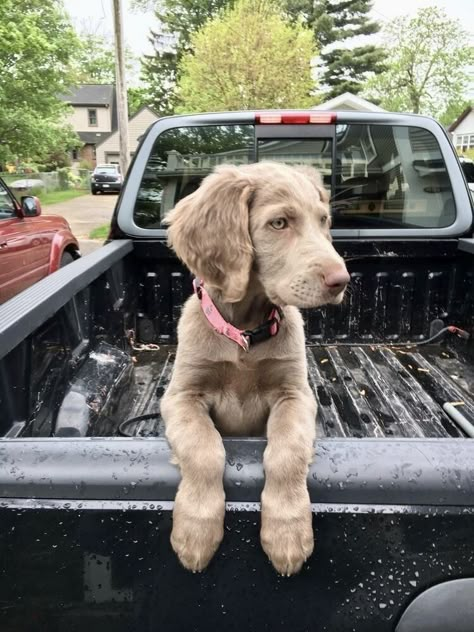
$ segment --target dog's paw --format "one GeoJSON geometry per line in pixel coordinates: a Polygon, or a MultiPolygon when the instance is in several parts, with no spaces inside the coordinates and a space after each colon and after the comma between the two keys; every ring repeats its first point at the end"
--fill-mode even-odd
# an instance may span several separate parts
{"type": "Polygon", "coordinates": [[[224,499],[220,502],[217,510],[212,511],[212,515],[204,515],[201,506],[194,509],[181,501],[177,497],[173,514],[173,526],[171,536],[171,543],[174,550],[183,566],[190,571],[197,572],[204,570],[207,566],[217,550],[223,538],[223,525],[225,509],[224,499]]]}
{"type": "Polygon", "coordinates": [[[308,505],[297,518],[274,517],[270,518],[265,516],[266,511],[262,510],[261,545],[278,573],[285,576],[289,576],[298,572],[308,557],[312,554],[314,546],[314,539],[311,510],[308,505]]]}

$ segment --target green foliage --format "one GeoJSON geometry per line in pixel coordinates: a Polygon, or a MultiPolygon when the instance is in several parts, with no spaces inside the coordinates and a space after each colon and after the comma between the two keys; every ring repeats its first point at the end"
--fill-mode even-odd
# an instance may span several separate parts
{"type": "Polygon", "coordinates": [[[110,224],[105,224],[91,230],[89,234],[89,239],[94,240],[100,240],[105,241],[108,237],[110,230],[110,224]]]}
{"type": "Polygon", "coordinates": [[[311,31],[301,24],[290,24],[275,3],[270,0],[238,0],[234,6],[211,20],[191,38],[193,53],[188,53],[182,57],[178,87],[179,103],[178,112],[213,111],[279,107],[297,108],[310,106],[314,100],[309,95],[314,84],[311,74],[311,60],[316,54],[311,31]]]}
{"type": "Polygon", "coordinates": [[[151,98],[147,88],[138,88],[132,87],[127,90],[128,108],[128,112],[130,117],[134,115],[138,110],[144,106],[148,106],[151,102],[151,98]]]}
{"type": "MultiPolygon", "coordinates": [[[[323,49],[320,66],[322,84],[326,85],[328,98],[349,91],[358,93],[371,72],[378,73],[384,69],[385,54],[382,48],[374,45],[360,45],[353,48],[344,48],[339,45],[352,37],[376,33],[380,26],[368,16],[371,6],[371,0],[280,0],[279,4],[293,23],[304,23],[312,30],[316,46],[323,49]]],[[[150,86],[151,104],[158,113],[169,114],[173,112],[177,102],[176,85],[179,80],[182,56],[192,51],[191,36],[220,11],[234,6],[236,0],[135,0],[134,5],[137,9],[149,9],[155,5],[157,18],[162,26],[160,33],[152,32],[151,40],[155,49],[154,55],[146,56],[142,65],[143,78],[150,86]]],[[[259,0],[255,0],[254,6],[258,6],[259,0]]]]}
{"type": "Polygon", "coordinates": [[[378,99],[382,107],[389,110],[414,112],[440,117],[446,113],[446,103],[449,107],[462,102],[468,79],[466,65],[472,60],[473,52],[458,20],[450,19],[443,10],[435,7],[429,7],[419,10],[413,19],[406,16],[399,17],[392,21],[386,29],[386,41],[389,54],[386,71],[369,79],[365,89],[365,96],[378,99]]]}
{"type": "Polygon", "coordinates": [[[286,11],[292,19],[303,19],[313,31],[316,42],[323,48],[320,61],[321,81],[327,88],[325,96],[331,98],[348,91],[356,94],[361,91],[369,73],[380,73],[384,68],[385,52],[381,47],[373,45],[360,45],[349,48],[340,45],[352,38],[370,35],[379,31],[379,24],[369,17],[373,0],[286,0],[286,11]]]}
{"type": "MultiPolygon", "coordinates": [[[[160,115],[173,114],[177,101],[177,97],[175,89],[178,78],[178,70],[182,57],[191,50],[190,37],[194,33],[203,26],[208,19],[215,15],[223,8],[233,4],[233,0],[165,0],[157,3],[156,16],[162,26],[160,33],[152,31],[150,38],[155,51],[153,55],[145,55],[142,61],[142,75],[149,88],[150,100],[149,105],[160,115]]],[[[134,4],[143,8],[151,4],[146,0],[142,1],[138,0],[134,4]]]]}
{"type": "Polygon", "coordinates": [[[90,193],[90,189],[79,189],[71,188],[66,190],[50,191],[46,192],[43,190],[37,191],[39,192],[33,194],[38,196],[40,200],[43,207],[63,202],[65,202],[80,196],[85,195],[90,193]]]}
{"type": "Polygon", "coordinates": [[[443,113],[439,116],[439,120],[441,124],[447,127],[453,123],[471,104],[470,102],[463,98],[457,99],[449,103],[443,113]]]}
{"type": "Polygon", "coordinates": [[[93,164],[91,161],[83,159],[83,160],[80,161],[79,165],[79,169],[82,170],[87,170],[92,171],[94,167],[93,168],[93,164]]]}
{"type": "Polygon", "coordinates": [[[44,166],[44,171],[50,172],[51,171],[58,171],[64,168],[69,168],[71,165],[71,159],[69,153],[64,151],[62,148],[58,148],[53,151],[47,156],[45,158],[43,166],[44,166]]]}
{"type": "Polygon", "coordinates": [[[75,79],[78,84],[107,84],[114,83],[115,79],[115,59],[114,42],[97,33],[87,33],[81,32],[79,36],[80,43],[77,50],[75,65],[75,69],[76,75],[75,79]]]}
{"type": "Polygon", "coordinates": [[[71,82],[71,63],[79,42],[59,0],[0,0],[0,164],[22,158],[40,161],[60,146],[65,149],[73,148],[78,142],[77,136],[63,121],[68,108],[59,100],[57,95],[65,93],[71,82]]]}
{"type": "MultiPolygon", "coordinates": [[[[75,79],[75,83],[80,84],[110,84],[115,83],[115,46],[113,38],[108,37],[96,32],[92,32],[80,31],[78,35],[80,42],[76,52],[74,65],[75,79]]],[[[135,59],[128,46],[125,50],[125,62],[126,70],[130,72],[132,70],[135,59]]]]}

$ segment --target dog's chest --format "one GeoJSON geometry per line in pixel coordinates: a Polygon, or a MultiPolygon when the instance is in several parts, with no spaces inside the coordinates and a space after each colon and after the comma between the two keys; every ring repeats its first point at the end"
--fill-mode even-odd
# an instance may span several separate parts
{"type": "Polygon", "coordinates": [[[222,434],[237,435],[263,435],[270,408],[271,393],[278,387],[278,378],[276,370],[270,371],[269,360],[254,362],[247,356],[243,360],[236,362],[224,362],[216,363],[207,382],[211,398],[211,406],[210,413],[218,429],[222,434]]]}

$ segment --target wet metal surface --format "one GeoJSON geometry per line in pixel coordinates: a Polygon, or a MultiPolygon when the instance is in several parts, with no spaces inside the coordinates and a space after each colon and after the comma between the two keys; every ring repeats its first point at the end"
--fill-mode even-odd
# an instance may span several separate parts
{"type": "MultiPolygon", "coordinates": [[[[446,402],[464,402],[463,413],[474,424],[474,373],[472,367],[451,351],[439,345],[400,348],[377,345],[370,347],[339,347],[335,345],[308,348],[307,353],[309,381],[319,401],[317,421],[318,437],[386,437],[425,438],[459,437],[465,436],[443,411],[442,404],[446,402]]],[[[135,389],[131,399],[133,404],[128,417],[157,412],[156,419],[142,421],[128,429],[138,436],[163,436],[163,423],[159,413],[159,400],[170,380],[174,358],[174,347],[163,346],[158,352],[143,352],[137,355],[135,389]]]]}

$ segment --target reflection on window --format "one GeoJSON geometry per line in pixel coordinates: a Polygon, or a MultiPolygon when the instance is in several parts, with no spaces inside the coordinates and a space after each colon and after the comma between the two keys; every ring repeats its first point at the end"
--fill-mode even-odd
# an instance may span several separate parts
{"type": "Polygon", "coordinates": [[[175,128],[164,132],[156,140],[147,164],[138,193],[134,211],[134,220],[137,225],[144,228],[160,228],[163,217],[179,200],[195,191],[204,177],[220,164],[247,164],[255,161],[254,150],[254,128],[250,125],[215,125],[215,126],[175,128]]]}
{"type": "Polygon", "coordinates": [[[336,157],[335,190],[333,194],[332,205],[335,228],[407,228],[424,227],[433,228],[449,226],[455,220],[455,206],[451,184],[444,161],[436,139],[431,133],[424,129],[413,127],[382,125],[338,125],[336,157]]]}
{"type": "Polygon", "coordinates": [[[15,216],[15,207],[13,202],[7,191],[0,181],[0,219],[6,219],[11,218],[15,216]]]}
{"type": "Polygon", "coordinates": [[[157,138],[145,169],[134,210],[134,218],[137,225],[144,228],[161,228],[163,217],[179,200],[195,191],[204,177],[220,164],[229,163],[236,165],[265,160],[313,166],[321,172],[325,184],[331,195],[334,228],[354,229],[373,228],[438,228],[450,226],[455,220],[456,211],[451,182],[436,138],[426,129],[408,126],[350,124],[338,123],[334,128],[334,137],[327,138],[327,125],[324,138],[300,138],[304,131],[295,127],[295,138],[272,138],[258,141],[258,157],[254,154],[254,126],[222,125],[176,128],[165,132],[157,138]]]}
{"type": "Polygon", "coordinates": [[[332,163],[332,141],[327,139],[273,139],[258,142],[258,161],[276,161],[291,165],[305,165],[314,167],[320,172],[327,188],[330,189],[331,185],[332,163]]]}

